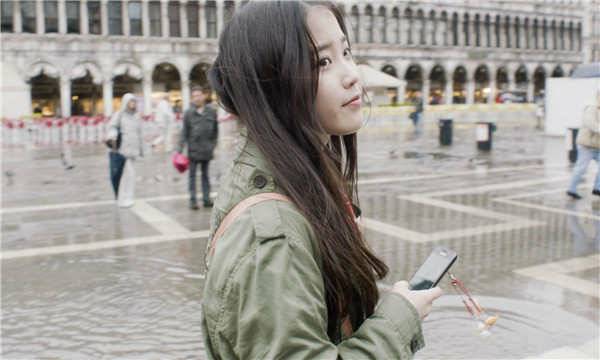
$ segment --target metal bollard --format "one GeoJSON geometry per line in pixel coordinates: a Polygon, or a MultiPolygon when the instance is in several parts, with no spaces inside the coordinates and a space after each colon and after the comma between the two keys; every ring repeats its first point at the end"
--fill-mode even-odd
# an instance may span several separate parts
{"type": "Polygon", "coordinates": [[[493,133],[496,129],[496,125],[491,122],[477,122],[476,135],[477,142],[477,146],[478,150],[485,151],[491,151],[492,147],[492,143],[493,133]]]}
{"type": "Polygon", "coordinates": [[[439,126],[440,130],[439,137],[440,145],[445,146],[451,145],[452,144],[453,132],[453,120],[451,119],[440,119],[439,122],[439,126]]]}
{"type": "Polygon", "coordinates": [[[572,163],[576,163],[578,154],[577,149],[577,144],[576,144],[579,128],[568,128],[567,132],[566,145],[568,152],[568,158],[571,164],[572,163]]]}

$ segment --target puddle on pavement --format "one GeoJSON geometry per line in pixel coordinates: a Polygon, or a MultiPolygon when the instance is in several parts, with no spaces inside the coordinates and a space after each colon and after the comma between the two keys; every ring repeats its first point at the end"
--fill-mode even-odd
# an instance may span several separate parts
{"type": "Polygon", "coordinates": [[[440,152],[421,152],[409,151],[405,151],[403,155],[404,159],[418,159],[430,157],[434,159],[435,160],[440,160],[452,158],[457,158],[457,156],[455,156],[440,152]]]}
{"type": "Polygon", "coordinates": [[[475,296],[488,314],[500,316],[488,334],[482,334],[477,322],[468,314],[459,296],[444,296],[436,301],[432,312],[423,324],[426,347],[417,353],[416,358],[425,359],[440,358],[473,359],[518,359],[536,356],[554,349],[564,347],[577,347],[598,337],[598,325],[581,317],[574,315],[554,306],[506,298],[475,296]]]}

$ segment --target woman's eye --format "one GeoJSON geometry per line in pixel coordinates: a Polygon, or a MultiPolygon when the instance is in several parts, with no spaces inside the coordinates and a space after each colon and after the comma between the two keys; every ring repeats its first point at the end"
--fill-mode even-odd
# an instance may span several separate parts
{"type": "Polygon", "coordinates": [[[348,56],[352,57],[352,51],[348,48],[347,47],[344,51],[344,56],[348,56]]]}
{"type": "Polygon", "coordinates": [[[332,63],[331,59],[327,58],[323,58],[319,60],[319,66],[321,67],[325,67],[331,64],[332,63]]]}

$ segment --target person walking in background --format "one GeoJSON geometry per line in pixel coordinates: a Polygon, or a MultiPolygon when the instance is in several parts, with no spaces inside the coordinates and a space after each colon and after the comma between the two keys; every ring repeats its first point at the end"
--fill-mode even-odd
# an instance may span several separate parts
{"type": "Polygon", "coordinates": [[[135,184],[135,162],[138,158],[143,157],[143,148],[142,121],[140,115],[136,111],[136,105],[135,95],[128,93],[123,96],[121,104],[121,109],[112,116],[109,126],[108,138],[116,141],[120,133],[121,140],[118,152],[126,158],[121,178],[119,183],[117,201],[119,207],[129,207],[134,204],[135,184]]]}
{"type": "Polygon", "coordinates": [[[421,128],[420,129],[423,112],[423,99],[420,91],[416,91],[414,96],[413,101],[415,107],[414,111],[410,114],[410,117],[413,123],[415,129],[415,133],[419,135],[421,128]]]}
{"type": "Polygon", "coordinates": [[[596,175],[593,187],[592,194],[600,196],[600,88],[597,88],[597,95],[596,104],[588,106],[584,109],[582,125],[577,138],[577,161],[575,165],[570,185],[566,194],[574,199],[580,199],[581,197],[577,192],[577,185],[581,182],[582,178],[586,172],[590,161],[594,159],[599,167],[598,171],[596,175]]]}
{"type": "Polygon", "coordinates": [[[183,120],[183,126],[178,146],[177,152],[182,153],[184,148],[187,144],[188,157],[190,161],[189,174],[190,209],[198,210],[196,190],[196,171],[199,164],[201,168],[201,178],[203,198],[203,206],[208,208],[214,206],[210,196],[209,163],[213,157],[213,153],[217,143],[218,133],[217,110],[210,105],[211,90],[208,88],[194,87],[191,92],[192,106],[185,112],[183,120]]]}
{"type": "Polygon", "coordinates": [[[173,150],[173,130],[175,118],[175,114],[168,100],[168,94],[164,92],[161,96],[157,105],[156,114],[156,121],[159,133],[152,145],[157,146],[163,143],[165,151],[170,152],[173,150]]]}

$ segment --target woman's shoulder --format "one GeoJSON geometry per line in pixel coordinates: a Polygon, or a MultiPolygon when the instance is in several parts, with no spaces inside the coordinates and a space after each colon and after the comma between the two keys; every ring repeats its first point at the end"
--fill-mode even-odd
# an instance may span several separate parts
{"type": "MultiPolygon", "coordinates": [[[[293,203],[280,200],[270,199],[251,206],[238,215],[218,241],[216,248],[220,247],[230,256],[242,257],[271,241],[280,241],[298,245],[313,253],[314,234],[310,225],[304,216],[293,203]]],[[[222,211],[221,222],[227,214],[222,211]]]]}

